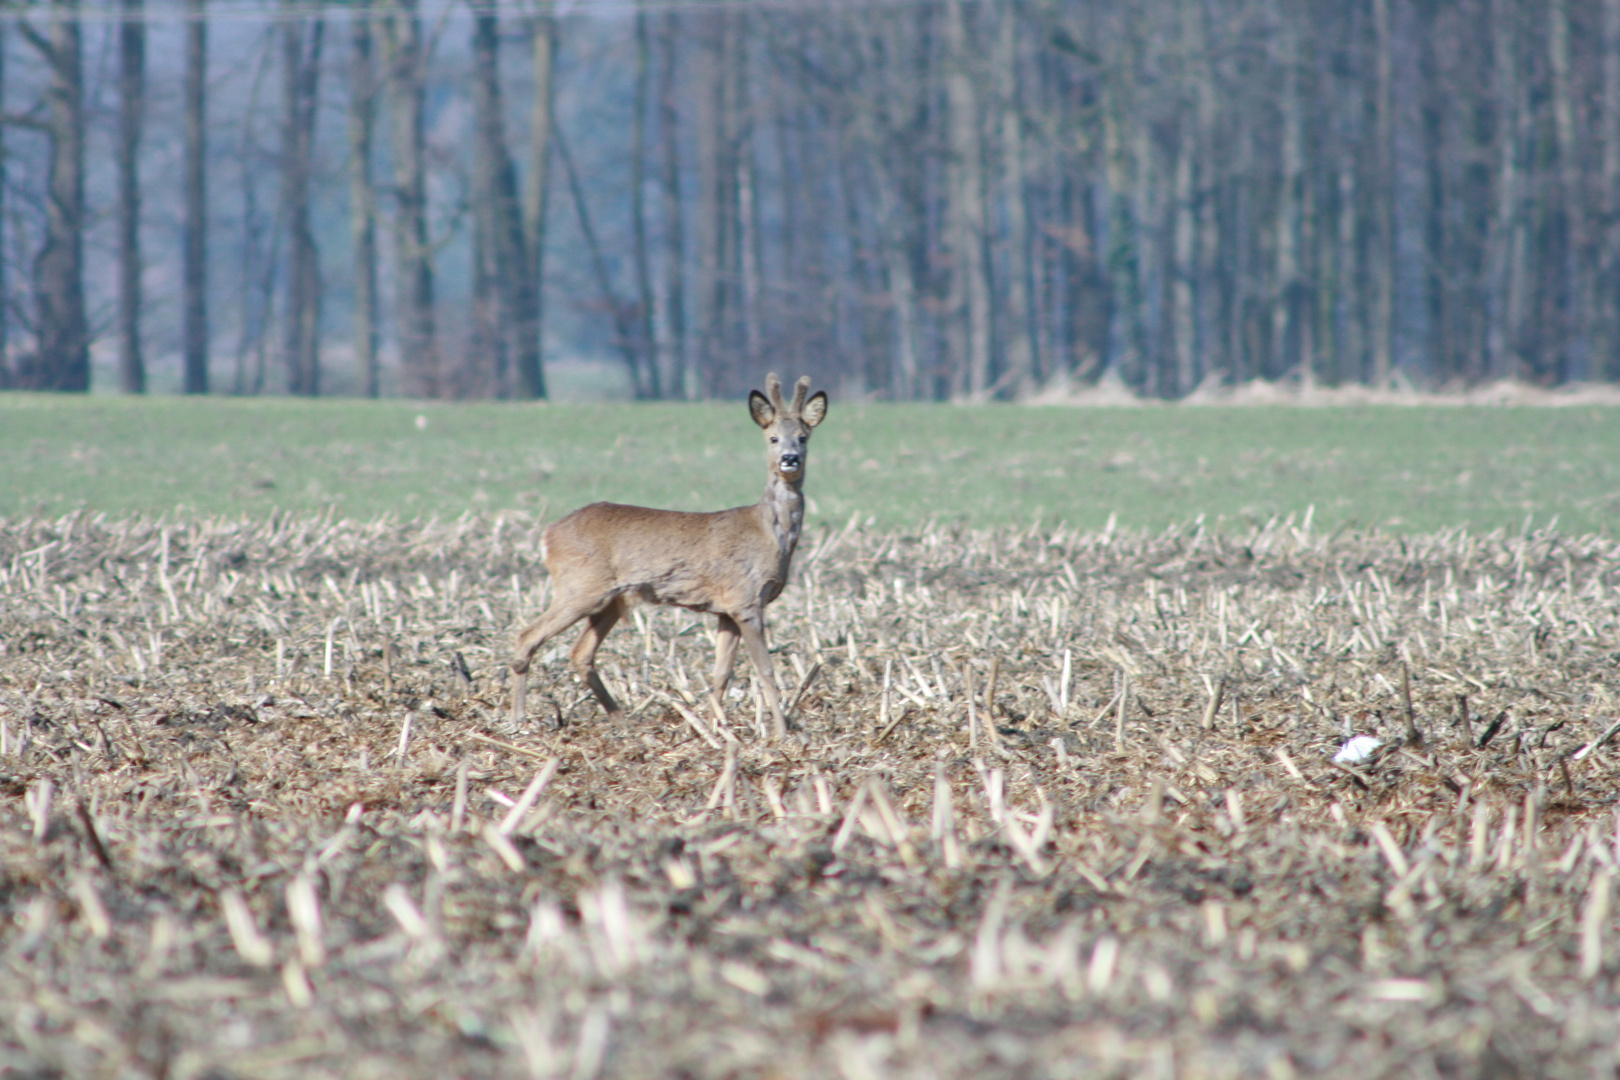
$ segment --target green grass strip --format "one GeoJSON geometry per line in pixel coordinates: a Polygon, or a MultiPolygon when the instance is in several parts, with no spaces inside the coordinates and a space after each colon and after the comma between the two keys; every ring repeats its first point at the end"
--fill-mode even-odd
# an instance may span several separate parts
{"type": "MultiPolygon", "coordinates": [[[[1314,508],[1314,522],[1327,529],[1347,524],[1417,531],[1460,525],[1485,529],[1556,517],[1567,532],[1607,531],[1620,513],[1620,409],[1391,406],[1296,408],[1268,406],[1101,408],[835,404],[811,446],[810,520],[841,524],[856,512],[893,527],[933,519],[982,527],[1043,521],[1084,527],[1162,528],[1201,516],[1233,526],[1314,508]]],[[[496,403],[434,404],[406,401],[66,397],[0,394],[0,515],[61,514],[80,508],[117,513],[239,513],[334,508],[348,517],[447,515],[517,509],[554,516],[598,498],[683,509],[712,509],[752,502],[763,488],[763,447],[742,403],[525,405],[496,403]]]]}

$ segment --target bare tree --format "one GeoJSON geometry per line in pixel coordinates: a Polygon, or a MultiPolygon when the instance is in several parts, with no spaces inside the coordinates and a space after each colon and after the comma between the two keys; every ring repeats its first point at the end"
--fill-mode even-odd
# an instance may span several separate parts
{"type": "Polygon", "coordinates": [[[1412,383],[1423,383],[1432,376],[1431,305],[1431,264],[1426,257],[1426,231],[1431,223],[1426,205],[1426,177],[1429,167],[1430,143],[1425,134],[1423,114],[1422,17],[1417,0],[1389,0],[1391,167],[1389,175],[1392,234],[1387,274],[1392,294],[1390,333],[1392,362],[1412,383]]]}
{"type": "Polygon", "coordinates": [[[142,0],[121,0],[125,17],[119,28],[120,60],[119,83],[120,108],[117,154],[119,180],[118,215],[119,239],[119,300],[118,309],[120,389],[127,393],[143,393],[147,389],[141,337],[142,263],[140,240],[141,205],[139,171],[145,92],[145,26],[142,0]]]}
{"type": "Polygon", "coordinates": [[[385,0],[379,5],[394,175],[394,230],[397,334],[409,394],[435,398],[444,392],[437,345],[434,274],[428,228],[425,132],[426,63],[418,0],[385,0]]]}
{"type": "Polygon", "coordinates": [[[501,397],[513,392],[525,400],[544,396],[545,389],[539,345],[539,318],[534,264],[527,251],[516,174],[505,136],[499,74],[499,24],[493,4],[480,3],[474,11],[474,111],[476,127],[476,152],[473,184],[480,234],[484,239],[484,267],[493,276],[493,295],[496,300],[496,323],[490,344],[499,351],[496,386],[501,397]],[[509,357],[516,374],[515,385],[508,384],[505,369],[509,357]]]}
{"type": "Polygon", "coordinates": [[[1346,17],[1340,37],[1335,76],[1324,83],[1331,97],[1326,109],[1332,129],[1324,145],[1323,170],[1331,170],[1334,205],[1332,230],[1324,229],[1322,234],[1332,249],[1324,259],[1325,289],[1331,305],[1333,381],[1348,382],[1360,381],[1366,373],[1366,296],[1360,207],[1363,189],[1359,181],[1359,155],[1356,141],[1366,97],[1352,67],[1356,27],[1365,14],[1359,8],[1346,17]]]}
{"type": "Polygon", "coordinates": [[[1007,2],[997,14],[996,73],[1000,136],[1001,176],[1000,200],[1006,224],[1005,277],[1002,337],[1005,343],[1006,370],[996,382],[1019,395],[1028,395],[1035,387],[1035,363],[1030,288],[1029,198],[1025,188],[1024,124],[1018,83],[1019,61],[1019,7],[1007,2]]]}
{"type": "Polygon", "coordinates": [[[209,331],[207,275],[208,257],[208,209],[206,175],[207,137],[205,119],[208,54],[205,0],[188,0],[183,103],[185,152],[183,190],[182,346],[184,370],[184,391],[190,395],[209,392],[209,331]]]}
{"type": "Polygon", "coordinates": [[[349,147],[350,222],[355,300],[354,323],[355,354],[364,396],[375,398],[380,393],[378,285],[375,188],[372,173],[377,91],[370,3],[362,0],[351,14],[349,147]]]}
{"type": "MultiPolygon", "coordinates": [[[[1392,186],[1387,183],[1368,193],[1377,202],[1373,217],[1375,233],[1370,269],[1374,293],[1369,335],[1372,357],[1372,383],[1379,386],[1387,384],[1392,372],[1392,352],[1394,285],[1394,219],[1392,186]]],[[[1393,49],[1390,7],[1391,0],[1372,0],[1376,41],[1375,125],[1373,135],[1374,152],[1379,176],[1388,178],[1393,168],[1393,49]]]]}
{"type": "Polygon", "coordinates": [[[1126,112],[1125,93],[1118,76],[1109,79],[1102,104],[1103,148],[1108,205],[1107,246],[1104,261],[1110,279],[1108,365],[1113,375],[1127,382],[1137,382],[1144,355],[1140,314],[1142,297],[1139,210],[1134,197],[1137,187],[1135,173],[1144,165],[1134,159],[1132,144],[1127,136],[1131,121],[1126,112]]]}
{"type": "Polygon", "coordinates": [[[991,378],[991,300],[986,268],[984,151],[980,133],[980,95],[973,71],[973,58],[962,0],[948,0],[944,8],[945,88],[948,105],[948,131],[951,177],[946,228],[953,269],[949,307],[962,313],[951,325],[953,392],[980,397],[988,392],[991,378]]]}
{"type": "Polygon", "coordinates": [[[1210,172],[1214,117],[1217,104],[1214,76],[1208,53],[1203,6],[1188,4],[1180,9],[1179,44],[1185,63],[1183,103],[1176,129],[1170,256],[1170,329],[1174,372],[1165,389],[1175,396],[1193,391],[1201,377],[1200,362],[1218,368],[1218,358],[1207,356],[1201,347],[1201,302],[1212,289],[1212,275],[1208,263],[1214,221],[1209,200],[1200,191],[1210,172]]]}
{"type": "Polygon", "coordinates": [[[686,297],[684,287],[685,225],[680,182],[680,157],[677,144],[676,57],[674,49],[679,17],[670,12],[664,17],[660,39],[659,121],[661,154],[661,177],[665,256],[664,285],[666,293],[665,307],[670,359],[668,386],[672,395],[683,399],[696,396],[697,388],[688,359],[688,339],[686,321],[686,297]]]}
{"type": "Polygon", "coordinates": [[[732,195],[727,211],[735,223],[728,232],[734,250],[727,260],[735,279],[736,326],[733,332],[732,352],[741,377],[747,379],[745,365],[756,363],[762,358],[764,336],[761,310],[765,294],[762,263],[752,96],[749,67],[750,13],[741,7],[726,22],[727,36],[723,124],[733,175],[730,180],[732,195]]]}
{"type": "Polygon", "coordinates": [[[86,392],[90,387],[89,334],[83,280],[83,232],[86,221],[82,47],[77,0],[51,0],[49,34],[42,34],[25,21],[17,26],[44,61],[49,74],[43,119],[38,122],[48,141],[47,188],[44,242],[34,262],[36,352],[20,365],[18,384],[27,389],[86,392]]]}
{"type": "Polygon", "coordinates": [[[1281,376],[1296,362],[1307,382],[1313,377],[1312,359],[1300,345],[1310,311],[1303,298],[1301,231],[1305,224],[1303,209],[1306,182],[1304,156],[1303,108],[1300,80],[1301,58],[1295,12],[1279,5],[1271,12],[1277,28],[1277,64],[1282,70],[1281,182],[1277,207],[1271,329],[1272,371],[1281,376]]]}
{"type": "Polygon", "coordinates": [[[538,12],[529,20],[532,58],[533,93],[529,139],[529,162],[522,195],[522,224],[528,277],[532,283],[533,338],[536,361],[530,393],[534,398],[546,398],[547,392],[543,364],[545,286],[546,220],[549,190],[549,163],[552,124],[552,98],[556,45],[556,24],[551,12],[551,0],[540,0],[538,12]]]}
{"type": "MultiPolygon", "coordinates": [[[[9,178],[7,164],[6,125],[0,122],[0,390],[14,385],[16,377],[10,361],[11,294],[7,272],[5,223],[7,210],[6,195],[9,178]]],[[[8,44],[5,25],[0,23],[0,117],[6,116],[6,99],[7,77],[5,62],[8,44]]]]}
{"type": "Polygon", "coordinates": [[[697,25],[691,63],[697,173],[695,248],[696,263],[694,309],[696,334],[692,374],[701,396],[718,395],[727,343],[725,320],[727,313],[726,251],[730,248],[730,230],[734,222],[725,211],[734,171],[729,167],[729,147],[726,141],[725,96],[729,11],[707,11],[692,19],[697,25]]]}
{"type": "Polygon", "coordinates": [[[262,0],[265,33],[209,38],[207,0],[184,0],[180,250],[143,250],[140,223],[155,165],[146,100],[148,0],[116,0],[107,33],[109,155],[85,158],[89,74],[74,69],[86,15],[73,0],[33,0],[0,29],[29,43],[7,93],[26,108],[4,112],[11,188],[0,182],[13,282],[0,317],[0,384],[86,386],[97,310],[121,388],[139,392],[151,357],[143,291],[175,281],[187,391],[208,390],[211,311],[237,329],[237,389],[254,393],[278,361],[295,393],[320,390],[321,310],[352,321],[358,385],[379,394],[381,322],[400,352],[404,393],[544,396],[543,344],[578,352],[607,343],[638,397],[728,395],[743,389],[763,355],[798,356],[852,396],[1018,398],[1056,381],[1118,377],[1138,393],[1181,396],[1212,376],[1440,384],[1517,376],[1552,383],[1620,374],[1620,0],[1369,0],[1291,5],[1274,0],[1125,0],[1096,6],[1025,0],[860,7],[819,0],[787,8],[712,4],[674,11],[639,3],[579,18],[548,0],[525,0],[526,71],[511,68],[512,29],[492,0],[436,8],[430,34],[420,0],[353,0],[347,45],[347,153],[331,164],[348,184],[349,244],[320,244],[323,162],[314,139],[319,30],[298,0],[262,0]],[[464,367],[443,366],[439,302],[466,300],[470,280],[477,340],[464,367]],[[108,274],[87,272],[85,191],[107,191],[108,274]],[[562,32],[579,35],[579,57],[622,55],[624,64],[590,69],[591,94],[563,93],[582,66],[557,64],[562,32]],[[230,133],[231,191],[208,193],[208,130],[230,133]],[[550,288],[584,292],[547,340],[542,323],[550,288]],[[323,294],[320,270],[352,277],[353,288],[323,294]],[[379,247],[390,254],[388,296],[379,297],[379,247]],[[526,125],[507,115],[515,91],[525,95],[526,125]],[[548,237],[548,212],[580,221],[548,237]],[[464,147],[450,144],[461,115],[470,118],[464,147]],[[552,182],[571,204],[547,209],[552,182]]]}
{"type": "Polygon", "coordinates": [[[280,351],[290,394],[315,397],[320,391],[320,263],[311,223],[310,186],[318,98],[317,93],[325,25],[323,17],[305,18],[294,14],[297,0],[282,0],[287,12],[280,26],[282,40],[283,110],[281,162],[281,208],[287,239],[287,286],[280,351]]]}
{"type": "Polygon", "coordinates": [[[632,98],[631,153],[630,182],[633,257],[637,292],[636,326],[639,339],[638,346],[645,358],[646,396],[657,399],[663,396],[657,341],[654,331],[654,306],[644,191],[646,176],[646,120],[650,105],[650,52],[646,13],[638,8],[635,17],[635,82],[632,98]]]}
{"type": "Polygon", "coordinates": [[[1620,0],[1602,0],[1602,29],[1601,98],[1602,152],[1599,180],[1603,197],[1600,207],[1602,227],[1599,264],[1592,269],[1600,283],[1597,288],[1601,303],[1593,312],[1602,330],[1594,339],[1594,378],[1620,378],[1620,0]],[[1607,357],[1607,372],[1601,359],[1607,357]]]}
{"type": "Polygon", "coordinates": [[[927,164],[923,140],[928,97],[923,81],[914,77],[916,65],[922,62],[921,28],[888,12],[870,33],[856,31],[863,48],[862,59],[875,78],[874,108],[853,110],[867,155],[873,160],[877,204],[874,208],[881,232],[885,282],[892,305],[893,360],[886,382],[891,393],[903,400],[932,395],[932,379],[924,378],[923,306],[926,199],[923,195],[927,164]]]}
{"type": "Polygon", "coordinates": [[[1576,131],[1575,106],[1570,51],[1570,18],[1567,0],[1549,0],[1549,59],[1563,244],[1563,287],[1566,297],[1567,314],[1561,349],[1564,381],[1579,382],[1588,378],[1590,363],[1588,320],[1594,301],[1586,268],[1587,226],[1582,172],[1576,131]]]}

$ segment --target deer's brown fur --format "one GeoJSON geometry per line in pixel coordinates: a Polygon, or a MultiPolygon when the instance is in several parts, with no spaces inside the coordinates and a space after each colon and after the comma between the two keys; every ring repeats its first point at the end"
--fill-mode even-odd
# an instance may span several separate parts
{"type": "Polygon", "coordinates": [[[571,652],[572,666],[610,716],[617,720],[623,714],[594,667],[594,656],[604,637],[635,602],[680,606],[695,611],[717,613],[719,632],[710,706],[723,718],[723,696],[729,684],[738,643],[746,643],[772,715],[776,737],[786,737],[786,721],[765,638],[764,609],[783,589],[802,527],[807,446],[812,429],[824,419],[828,405],[825,392],[808,395],[810,378],[799,378],[791,403],[784,403],[779,379],[774,373],[767,377],[766,394],[751,392],[749,412],[766,436],[769,479],[762,499],[754,505],[706,513],[670,511],[602,502],[585,506],[549,526],[542,535],[542,555],[553,580],[553,599],[545,612],[519,634],[512,668],[517,678],[513,710],[521,717],[526,676],[533,656],[548,640],[584,618],[588,624],[571,652]]]}

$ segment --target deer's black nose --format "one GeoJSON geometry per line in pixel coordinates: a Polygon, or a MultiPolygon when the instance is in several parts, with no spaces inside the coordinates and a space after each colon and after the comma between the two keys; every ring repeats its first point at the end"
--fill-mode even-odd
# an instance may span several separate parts
{"type": "Polygon", "coordinates": [[[792,471],[797,471],[801,463],[801,455],[792,452],[782,454],[781,461],[782,466],[785,470],[792,471]]]}

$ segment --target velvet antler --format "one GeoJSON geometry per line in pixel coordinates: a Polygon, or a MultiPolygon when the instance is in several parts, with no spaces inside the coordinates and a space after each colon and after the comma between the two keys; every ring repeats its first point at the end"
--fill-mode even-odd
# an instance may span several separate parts
{"type": "Polygon", "coordinates": [[[800,377],[796,385],[791,405],[788,411],[790,416],[800,416],[806,401],[811,382],[811,378],[807,375],[800,377]]]}

